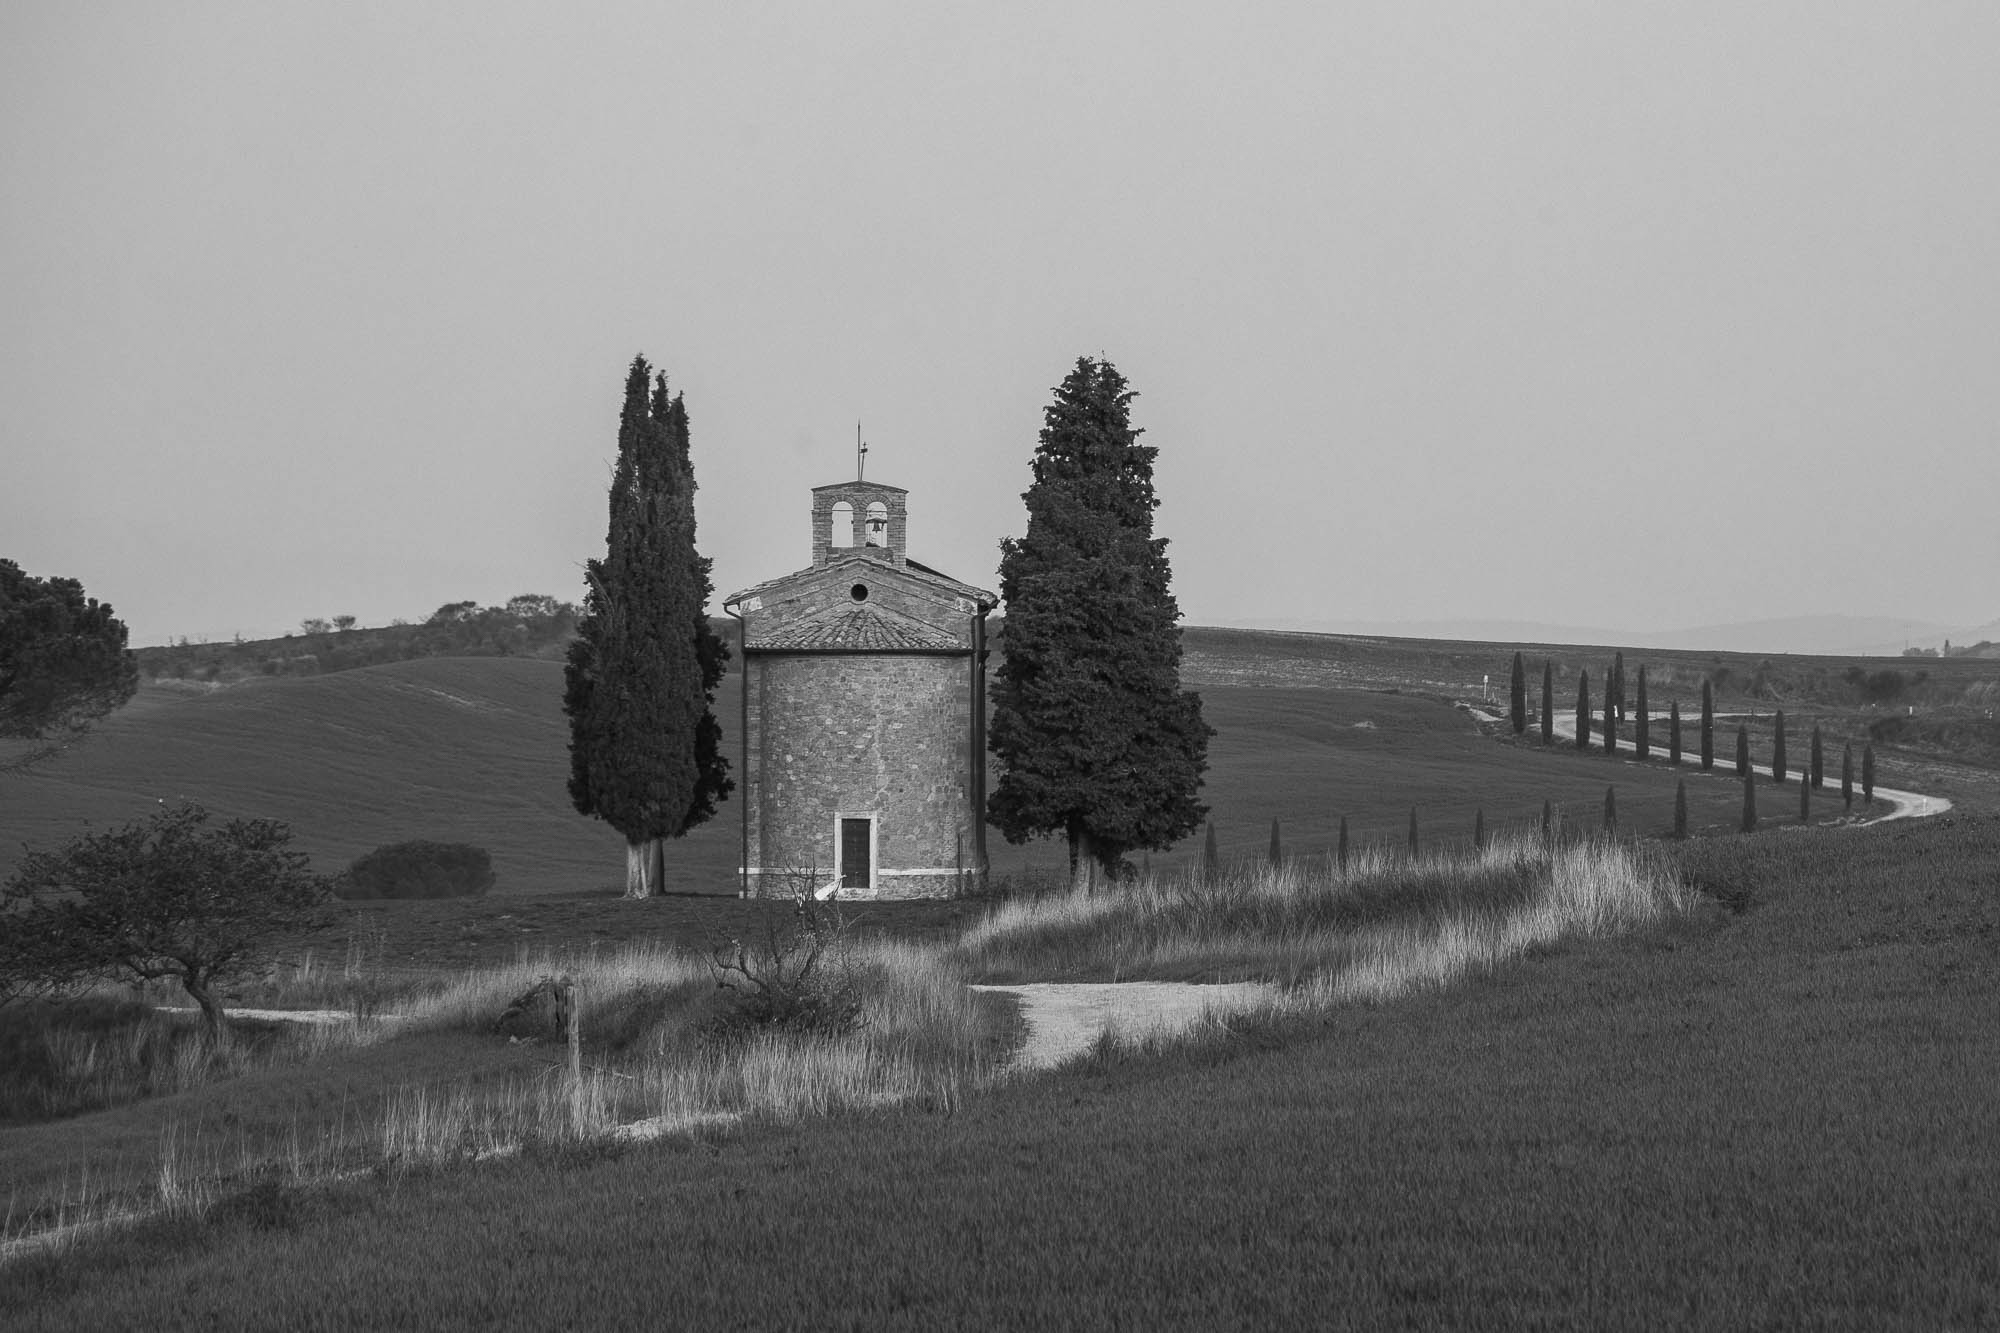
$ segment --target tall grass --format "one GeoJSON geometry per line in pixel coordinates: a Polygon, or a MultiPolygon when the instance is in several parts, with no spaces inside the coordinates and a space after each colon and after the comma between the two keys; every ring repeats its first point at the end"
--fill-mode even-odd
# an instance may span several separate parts
{"type": "Polygon", "coordinates": [[[965,967],[987,979],[1264,979],[1295,989],[1295,1003],[1385,997],[1428,981],[1438,985],[1565,934],[1599,934],[1658,920],[1688,896],[1666,862],[1634,844],[1609,840],[1556,841],[1516,834],[1495,839],[1477,853],[1403,857],[1380,849],[1359,854],[1343,869],[1332,860],[1234,868],[1214,878],[1195,875],[1140,883],[1126,892],[1004,904],[961,938],[954,955],[965,967]]]}
{"type": "Polygon", "coordinates": [[[408,1031],[486,1031],[504,1005],[543,977],[560,971],[578,987],[583,1070],[580,1080],[554,1065],[540,1077],[483,1090],[456,1088],[415,1089],[392,1102],[381,1124],[381,1161],[394,1165],[444,1162],[611,1138],[634,1139],[746,1116],[784,1118],[913,1101],[955,1103],[965,1086],[991,1077],[998,1063],[981,1049],[983,1022],[962,970],[932,950],[881,939],[841,946],[822,964],[827,984],[846,987],[861,998],[860,1024],[846,1033],[747,1029],[731,1020],[732,1001],[706,960],[654,944],[609,953],[539,959],[463,974],[406,1015],[408,1031]]]}

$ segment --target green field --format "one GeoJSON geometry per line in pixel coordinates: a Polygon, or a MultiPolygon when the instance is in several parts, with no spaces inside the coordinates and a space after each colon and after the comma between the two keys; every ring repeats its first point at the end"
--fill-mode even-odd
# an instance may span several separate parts
{"type": "MultiPolygon", "coordinates": [[[[1977,1328],[2000,1324],[2000,1122],[1990,1111],[2000,1048],[2000,781],[1970,756],[1884,751],[1884,783],[1949,793],[1960,807],[1936,820],[1799,832],[1795,788],[1758,783],[1769,832],[1737,837],[1737,780],[1689,776],[1698,840],[1665,850],[1708,898],[1695,914],[1624,939],[1562,941],[1457,988],[1300,1019],[1253,1022],[1162,1056],[1102,1053],[1073,1069],[938,1104],[750,1124],[646,1147],[535,1151],[518,1160],[302,1189],[240,1175],[202,1221],[165,1217],[55,1254],[0,1263],[0,1305],[9,1327],[729,1325],[835,1327],[1276,1326],[1977,1328]]],[[[421,660],[197,693],[149,690],[85,744],[31,776],[0,778],[0,829],[39,843],[185,795],[227,812],[287,818],[326,869],[384,840],[458,838],[490,847],[502,881],[486,900],[350,904],[341,925],[296,949],[286,967],[337,971],[349,950],[393,986],[458,968],[651,938],[694,950],[750,928],[758,905],[726,898],[617,901],[617,840],[566,809],[558,667],[542,660],[421,660]]],[[[1294,857],[1323,853],[1344,813],[1358,842],[1402,842],[1413,805],[1427,842],[1465,841],[1479,809],[1494,829],[1537,818],[1546,799],[1590,827],[1614,783],[1624,833],[1649,840],[1670,822],[1674,772],[1486,732],[1449,699],[1479,700],[1479,665],[1503,681],[1510,649],[1444,651],[1363,641],[1191,631],[1188,668],[1217,730],[1207,791],[1226,858],[1262,858],[1274,816],[1294,857]]],[[[170,1134],[187,1162],[227,1173],[330,1131],[362,1155],[385,1107],[419,1086],[495,1087],[548,1077],[551,1054],[472,1028],[250,1065],[237,1076],[84,1114],[0,1126],[0,1206],[45,1220],[52,1197],[154,1190],[170,1134]]],[[[986,909],[959,902],[861,907],[862,932],[947,941],[986,909]]],[[[682,844],[684,886],[730,889],[735,823],[726,815],[682,844]]],[[[1059,867],[1062,848],[994,841],[1000,873],[1059,867]]],[[[1822,702],[1830,728],[1868,715],[1822,702]]]]}
{"type": "MultiPolygon", "coordinates": [[[[543,659],[482,657],[418,659],[314,677],[253,678],[216,690],[153,684],[79,746],[26,775],[0,775],[0,877],[12,868],[22,844],[52,845],[83,829],[139,818],[159,800],[195,799],[224,814],[284,819],[323,869],[332,870],[378,845],[410,839],[472,842],[490,849],[502,897],[616,893],[623,880],[622,843],[605,825],[574,815],[565,797],[567,729],[560,711],[560,663],[543,659]]],[[[1186,677],[1202,691],[1215,736],[1206,788],[1224,855],[1263,855],[1275,817],[1293,853],[1324,852],[1345,814],[1355,838],[1404,839],[1412,807],[1425,840],[1468,841],[1477,809],[1493,824],[1537,818],[1545,799],[1587,823],[1600,818],[1606,785],[1617,786],[1620,817],[1635,832],[1670,828],[1674,779],[1664,768],[1498,744],[1445,698],[1479,698],[1481,664],[1503,684],[1511,649],[1491,645],[1444,654],[1419,644],[1191,629],[1186,677]]],[[[717,818],[674,845],[667,874],[672,892],[734,893],[741,811],[727,802],[717,818]]],[[[994,832],[989,839],[995,875],[1061,871],[1067,853],[1054,842],[1011,847],[994,832]]],[[[1733,827],[1740,794],[1720,779],[1690,781],[1693,826],[1733,827]]],[[[715,706],[732,745],[739,677],[730,675],[715,706]]],[[[1198,837],[1155,859],[1160,869],[1185,861],[1200,848],[1198,837]]],[[[1795,807],[1769,801],[1767,816],[1795,819],[1795,807]]]]}
{"type": "MultiPolygon", "coordinates": [[[[51,1258],[0,1266],[9,1327],[1076,1327],[1984,1328],[2000,1320],[2000,1120],[1992,1115],[1993,1070],[2000,1067],[2000,819],[1956,814],[1918,824],[1800,837],[1708,839],[1689,850],[1688,871],[1733,902],[1631,938],[1564,943],[1456,989],[1218,1037],[1164,1058],[1102,1058],[955,1105],[770,1123],[636,1150],[563,1154],[301,1193],[256,1191],[198,1224],[163,1220],[51,1258]]],[[[334,1097],[341,1065],[301,1086],[334,1097]]]]}

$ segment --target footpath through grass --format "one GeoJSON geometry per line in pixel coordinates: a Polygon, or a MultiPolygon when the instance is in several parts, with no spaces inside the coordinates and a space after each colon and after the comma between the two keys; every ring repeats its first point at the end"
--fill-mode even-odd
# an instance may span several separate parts
{"type": "Polygon", "coordinates": [[[482,1169],[254,1200],[193,1227],[164,1221],[62,1258],[0,1268],[0,1303],[16,1326],[783,1326],[952,1327],[1147,1326],[1972,1328],[2000,1323],[2000,1119],[1991,1112],[2000,1052],[2000,820],[1958,813],[1912,826],[1701,843],[1687,853],[1690,876],[1717,896],[1703,910],[1634,936],[1562,942],[1462,986],[1220,1034],[1162,1058],[1128,1059],[1109,1046],[1090,1064],[959,1103],[755,1125],[725,1137],[613,1152],[547,1152],[482,1169]]]}

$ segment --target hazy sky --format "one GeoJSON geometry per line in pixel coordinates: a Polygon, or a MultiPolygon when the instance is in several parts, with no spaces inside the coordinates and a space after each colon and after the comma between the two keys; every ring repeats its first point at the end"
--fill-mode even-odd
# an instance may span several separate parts
{"type": "Polygon", "coordinates": [[[1832,611],[1976,624],[2000,615],[2000,4],[1976,3],[1086,5],[95,4],[10,0],[0,8],[0,557],[81,580],[125,616],[136,642],[276,634],[306,616],[356,613],[365,625],[533,590],[580,598],[582,561],[600,550],[624,369],[641,350],[687,395],[700,490],[700,538],[722,594],[808,563],[808,487],[850,476],[856,418],[871,442],[869,476],[910,490],[912,554],[958,577],[993,588],[999,538],[1024,528],[1020,494],[1049,392],[1081,353],[1109,355],[1138,391],[1187,620],[1504,617],[1643,629],[1832,611]]]}

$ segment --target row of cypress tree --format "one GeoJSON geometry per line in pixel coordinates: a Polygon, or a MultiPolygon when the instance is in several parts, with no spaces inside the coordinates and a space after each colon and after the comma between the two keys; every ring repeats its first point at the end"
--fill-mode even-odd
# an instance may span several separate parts
{"type": "MultiPolygon", "coordinates": [[[[1606,754],[1616,753],[1619,728],[1624,719],[1624,661],[1620,651],[1608,671],[1601,725],[1601,746],[1606,754]]],[[[1635,757],[1643,761],[1651,755],[1651,719],[1646,668],[1642,664],[1637,676],[1633,736],[1635,757]]],[[[1510,675],[1510,719],[1515,735],[1526,734],[1528,718],[1526,668],[1522,653],[1515,652],[1510,675]]],[[[1714,768],[1714,697],[1712,681],[1704,679],[1702,686],[1699,751],[1701,769],[1708,772],[1714,768]]],[[[1575,746],[1580,752],[1590,748],[1593,716],[1588,671],[1579,671],[1576,705],[1575,746]]],[[[1811,731],[1809,760],[1800,770],[1801,781],[1816,790],[1825,787],[1824,737],[1817,722],[1811,731]]],[[[1782,786],[1789,772],[1784,711],[1775,712],[1771,762],[1771,779],[1782,786]]],[[[1544,661],[1540,718],[1542,743],[1553,744],[1553,663],[1544,661]]],[[[1677,698],[1670,703],[1668,726],[1669,760],[1677,766],[1681,761],[1682,720],[1677,698]]],[[[1864,799],[1872,804],[1876,768],[1872,743],[1864,743],[1861,764],[1864,799]]],[[[1843,800],[1851,807],[1854,784],[1854,756],[1851,742],[1844,744],[1842,763],[1843,800]]],[[[1750,773],[1748,724],[1738,724],[1735,767],[1741,777],[1750,773]]]]}

